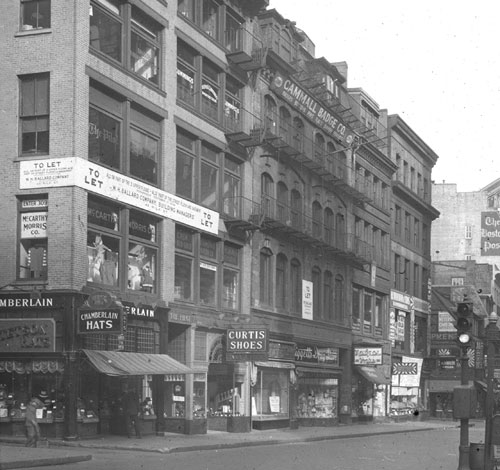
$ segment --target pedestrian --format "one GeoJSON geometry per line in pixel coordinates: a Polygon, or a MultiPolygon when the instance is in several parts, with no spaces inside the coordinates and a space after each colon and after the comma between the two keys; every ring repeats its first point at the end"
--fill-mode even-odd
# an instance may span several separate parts
{"type": "Polygon", "coordinates": [[[37,444],[40,438],[40,430],[36,415],[38,404],[38,399],[31,399],[26,407],[25,418],[25,425],[27,438],[26,447],[37,447],[37,444]]]}
{"type": "Polygon", "coordinates": [[[131,438],[132,432],[132,428],[134,429],[136,438],[140,439],[142,437],[141,434],[139,418],[141,409],[138,396],[134,390],[129,390],[125,396],[125,405],[124,407],[126,415],[127,427],[127,434],[129,438],[131,438]]]}

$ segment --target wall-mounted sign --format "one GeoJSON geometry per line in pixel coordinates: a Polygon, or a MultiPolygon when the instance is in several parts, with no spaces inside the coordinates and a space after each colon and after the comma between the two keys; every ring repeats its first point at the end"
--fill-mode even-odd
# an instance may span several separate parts
{"type": "Polygon", "coordinates": [[[413,306],[413,301],[412,296],[404,293],[393,290],[391,290],[390,295],[391,303],[391,307],[402,310],[410,311],[413,306]]]}
{"type": "Polygon", "coordinates": [[[106,308],[112,305],[113,299],[111,295],[107,292],[104,291],[95,292],[90,294],[86,302],[90,308],[106,308]]]}
{"type": "Polygon", "coordinates": [[[268,352],[268,331],[264,328],[253,328],[249,329],[228,329],[227,334],[226,351],[233,353],[243,353],[264,352],[268,352]]]}
{"type": "Polygon", "coordinates": [[[302,280],[302,319],[313,320],[313,285],[312,281],[302,280]]]}
{"type": "Polygon", "coordinates": [[[455,332],[456,334],[456,328],[454,324],[455,320],[454,319],[449,312],[444,311],[440,311],[439,313],[438,311],[438,332],[455,332]]]}
{"type": "Polygon", "coordinates": [[[500,256],[500,213],[496,211],[481,212],[481,256],[500,256]]]}
{"type": "Polygon", "coordinates": [[[82,308],[78,310],[78,317],[77,326],[79,334],[92,333],[104,333],[121,334],[123,331],[123,324],[124,318],[123,309],[119,307],[113,307],[115,308],[97,309],[92,309],[82,308]]]}
{"type": "Polygon", "coordinates": [[[382,364],[382,347],[354,347],[354,364],[359,365],[371,365],[382,364]]]}
{"type": "Polygon", "coordinates": [[[68,157],[59,159],[31,160],[25,160],[20,163],[20,189],[37,189],[55,187],[77,186],[92,192],[139,208],[207,232],[218,234],[219,216],[218,212],[213,211],[139,181],[86,160],[74,157],[68,157]]]}
{"type": "Polygon", "coordinates": [[[28,239],[47,238],[47,217],[48,213],[43,211],[39,211],[37,212],[23,212],[20,214],[21,220],[21,239],[28,239]]]}
{"type": "Polygon", "coordinates": [[[290,79],[284,78],[281,74],[276,74],[271,85],[271,90],[286,101],[301,113],[307,119],[315,125],[340,141],[350,145],[354,140],[354,133],[342,120],[331,111],[326,109],[315,99],[311,95],[290,79]]]}
{"type": "Polygon", "coordinates": [[[123,308],[125,313],[128,317],[141,319],[144,320],[156,320],[156,311],[154,307],[150,305],[141,305],[137,306],[131,303],[123,302],[123,308]]]}
{"type": "Polygon", "coordinates": [[[0,352],[31,352],[35,353],[42,352],[55,352],[55,321],[51,319],[3,319],[0,322],[0,352]]]}
{"type": "Polygon", "coordinates": [[[0,297],[0,309],[7,308],[23,308],[27,309],[36,308],[44,308],[51,307],[55,306],[55,300],[51,297],[32,296],[24,294],[22,295],[9,295],[5,297],[0,297]]]}
{"type": "Polygon", "coordinates": [[[297,344],[295,352],[295,359],[297,362],[317,364],[323,364],[338,365],[339,361],[339,349],[330,347],[320,347],[311,345],[297,344]]]}

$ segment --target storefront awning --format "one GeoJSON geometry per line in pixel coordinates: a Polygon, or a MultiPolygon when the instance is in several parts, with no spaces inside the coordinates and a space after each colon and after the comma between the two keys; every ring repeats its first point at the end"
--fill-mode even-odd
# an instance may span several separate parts
{"type": "Polygon", "coordinates": [[[193,370],[176,360],[165,354],[151,354],[109,351],[95,350],[83,350],[89,360],[96,369],[100,372],[110,376],[126,376],[149,375],[182,374],[186,374],[193,373],[193,370]]]}
{"type": "Polygon", "coordinates": [[[383,369],[375,366],[374,367],[362,366],[356,366],[356,370],[367,380],[375,384],[390,384],[390,379],[385,377],[383,369]]]}
{"type": "Polygon", "coordinates": [[[261,367],[273,368],[290,369],[294,369],[295,367],[294,363],[289,362],[271,361],[257,361],[256,360],[255,365],[261,367]]]}

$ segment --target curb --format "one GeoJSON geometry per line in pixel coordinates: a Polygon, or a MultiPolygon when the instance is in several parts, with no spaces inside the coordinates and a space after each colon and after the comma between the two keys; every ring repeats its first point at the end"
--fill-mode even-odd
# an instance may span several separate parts
{"type": "Polygon", "coordinates": [[[92,455],[85,455],[81,456],[74,456],[51,458],[45,458],[33,459],[19,460],[8,462],[0,462],[0,470],[9,469],[26,468],[44,466],[49,466],[67,464],[76,463],[84,461],[88,461],[92,459],[92,455]]]}

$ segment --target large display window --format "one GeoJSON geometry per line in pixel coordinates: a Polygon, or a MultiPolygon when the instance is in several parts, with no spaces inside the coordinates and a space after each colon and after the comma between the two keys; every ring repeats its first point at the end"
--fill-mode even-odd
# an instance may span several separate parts
{"type": "Polygon", "coordinates": [[[297,393],[296,416],[299,418],[338,418],[338,407],[339,385],[337,378],[322,378],[304,377],[297,380],[297,393]]]}
{"type": "Polygon", "coordinates": [[[257,372],[257,378],[255,386],[253,387],[252,404],[252,417],[257,420],[274,419],[283,419],[289,417],[289,377],[290,371],[285,369],[284,370],[268,368],[259,368],[257,372]]]}

